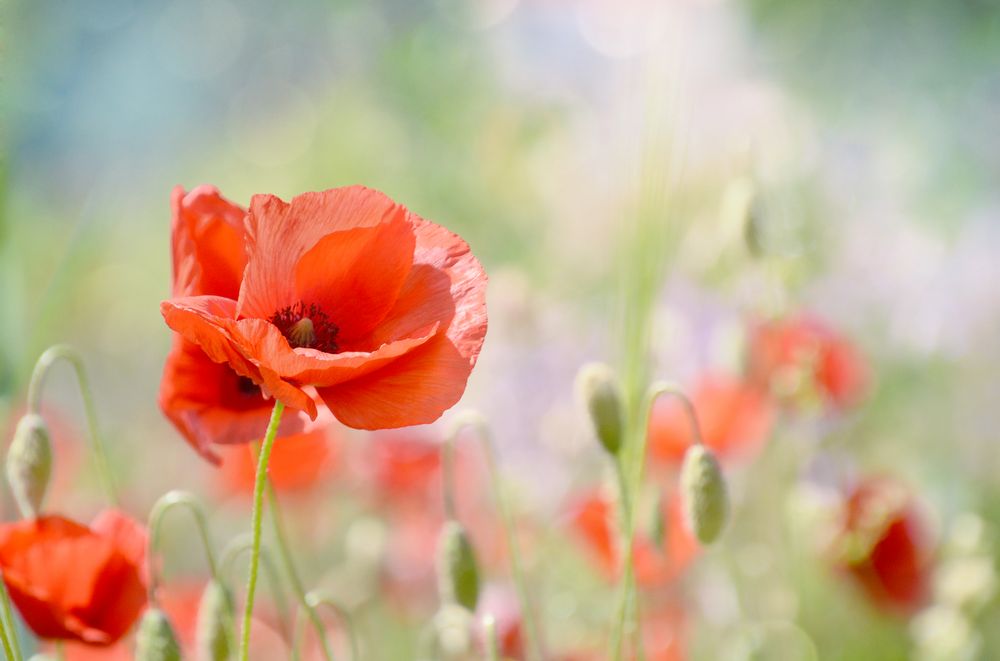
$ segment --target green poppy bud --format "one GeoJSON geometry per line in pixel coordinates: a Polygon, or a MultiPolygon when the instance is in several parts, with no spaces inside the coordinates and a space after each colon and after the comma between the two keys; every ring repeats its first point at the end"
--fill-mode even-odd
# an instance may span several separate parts
{"type": "Polygon", "coordinates": [[[619,385],[613,371],[609,366],[599,363],[591,363],[582,367],[577,376],[577,388],[579,395],[587,407],[598,439],[607,452],[615,457],[621,448],[623,436],[623,411],[622,398],[619,385]]]}
{"type": "Polygon", "coordinates": [[[197,618],[196,641],[199,661],[227,661],[232,653],[231,645],[234,628],[233,612],[234,608],[232,596],[227,588],[215,579],[207,584],[200,601],[197,618]]]}
{"type": "Polygon", "coordinates": [[[475,610],[479,595],[479,572],[473,548],[461,524],[452,520],[445,523],[440,535],[438,545],[438,581],[440,598],[445,603],[456,603],[471,611],[475,610]]]}
{"type": "Polygon", "coordinates": [[[7,455],[6,466],[7,478],[16,501],[23,516],[34,517],[39,513],[47,490],[52,467],[52,450],[48,428],[41,416],[29,412],[19,421],[7,455]]]}
{"type": "Polygon", "coordinates": [[[432,622],[435,641],[442,658],[447,659],[466,659],[472,650],[474,642],[473,628],[474,624],[474,617],[468,610],[458,604],[444,604],[435,615],[432,622]]]}
{"type": "Polygon", "coordinates": [[[699,541],[704,544],[709,544],[716,540],[727,522],[729,510],[729,506],[726,483],[715,455],[705,446],[698,444],[690,447],[684,457],[680,480],[685,516],[689,527],[699,541]]]}
{"type": "Polygon", "coordinates": [[[146,611],[138,628],[135,661],[180,661],[181,657],[179,644],[170,622],[162,609],[152,608],[146,611]]]}

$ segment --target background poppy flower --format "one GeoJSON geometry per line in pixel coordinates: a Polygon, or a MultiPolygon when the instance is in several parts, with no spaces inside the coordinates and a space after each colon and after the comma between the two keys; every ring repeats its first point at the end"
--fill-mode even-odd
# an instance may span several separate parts
{"type": "Polygon", "coordinates": [[[911,613],[921,606],[926,598],[930,571],[930,547],[925,528],[907,491],[900,485],[886,478],[873,478],[862,482],[851,491],[846,500],[841,529],[835,541],[834,550],[837,565],[856,580],[874,604],[886,610],[907,614],[911,613]]]}
{"type": "MultiPolygon", "coordinates": [[[[768,439],[774,420],[774,410],[768,397],[759,389],[738,379],[720,374],[708,374],[703,376],[691,392],[690,397],[698,419],[704,443],[722,459],[747,458],[757,454],[768,439]]],[[[661,396],[655,401],[648,427],[648,453],[654,461],[679,467],[686,451],[694,441],[691,422],[682,403],[672,396],[661,396]]]]}
{"type": "MultiPolygon", "coordinates": [[[[668,584],[677,578],[699,554],[699,546],[683,521],[683,515],[679,498],[675,493],[663,507],[664,544],[661,549],[654,540],[640,533],[633,543],[633,558],[636,581],[640,586],[651,588],[668,584]]],[[[578,499],[570,508],[570,528],[601,570],[610,580],[619,575],[621,550],[615,520],[615,503],[605,495],[596,491],[578,499]]]]}
{"type": "Polygon", "coordinates": [[[146,604],[146,590],[143,569],[147,534],[141,525],[115,510],[107,510],[99,515],[89,528],[60,516],[48,516],[0,525],[0,563],[11,598],[32,631],[41,638],[75,640],[94,645],[110,645],[127,633],[146,604]]]}
{"type": "MultiPolygon", "coordinates": [[[[185,438],[200,454],[216,464],[221,459],[211,445],[243,443],[260,439],[267,425],[273,405],[254,382],[236,373],[227,364],[214,362],[195,344],[178,335],[166,360],[159,395],[161,409],[185,438]]],[[[204,184],[187,193],[179,186],[172,193],[172,230],[173,296],[215,295],[236,298],[246,264],[244,209],[222,197],[216,188],[204,184]]],[[[328,413],[312,423],[304,413],[283,416],[279,437],[317,429],[332,420],[328,413]]]]}
{"type": "MultiPolygon", "coordinates": [[[[268,475],[275,488],[282,492],[301,491],[306,490],[337,469],[340,463],[339,445],[330,439],[327,430],[318,430],[309,433],[299,434],[283,438],[274,445],[268,465],[268,475]]],[[[250,446],[237,446],[226,454],[226,459],[222,467],[220,477],[223,488],[228,491],[249,495],[253,491],[257,465],[256,456],[250,446]]]]}
{"type": "Polygon", "coordinates": [[[460,398],[486,333],[485,274],[465,242],[445,229],[422,219],[376,191],[356,186],[300,195],[288,203],[269,195],[253,196],[246,220],[248,260],[237,300],[223,295],[182,295],[164,302],[160,308],[169,326],[200,346],[215,362],[225,362],[273,396],[315,418],[318,407],[304,387],[312,385],[335,416],[350,427],[369,429],[390,428],[432,422],[460,398]]]}
{"type": "Polygon", "coordinates": [[[863,396],[870,380],[868,365],[855,346],[820,319],[807,314],[799,314],[788,318],[769,321],[758,325],[752,330],[749,352],[749,371],[751,379],[786,399],[812,391],[818,394],[825,404],[835,409],[843,409],[858,403],[863,396]]]}

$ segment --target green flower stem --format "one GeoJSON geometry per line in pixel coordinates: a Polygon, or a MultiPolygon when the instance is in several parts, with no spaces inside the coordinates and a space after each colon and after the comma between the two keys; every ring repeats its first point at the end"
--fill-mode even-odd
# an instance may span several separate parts
{"type": "MultiPolygon", "coordinates": [[[[260,549],[261,564],[269,581],[279,620],[281,624],[283,637],[288,641],[292,641],[291,616],[281,578],[268,547],[263,545],[260,549]]],[[[241,554],[252,549],[252,536],[249,532],[231,540],[223,549],[219,568],[220,576],[224,585],[228,585],[228,579],[232,576],[234,563],[241,554]]]]}
{"type": "Polygon", "coordinates": [[[488,425],[480,414],[470,411],[464,413],[455,419],[446,438],[446,445],[453,446],[459,431],[466,426],[471,426],[475,429],[486,459],[493,498],[500,516],[505,538],[509,549],[512,575],[521,606],[522,617],[525,627],[527,654],[529,661],[541,661],[546,657],[541,636],[537,628],[535,613],[530,600],[511,514],[502,487],[495,452],[488,425]]]}
{"type": "Polygon", "coordinates": [[[2,622],[0,622],[0,639],[7,659],[14,661],[23,661],[23,656],[18,637],[9,596],[4,579],[0,571],[0,601],[2,601],[2,622]]]}
{"type": "Polygon", "coordinates": [[[486,642],[487,654],[487,661],[501,661],[501,658],[496,628],[496,619],[491,615],[486,615],[483,621],[484,637],[486,642]]]}
{"type": "Polygon", "coordinates": [[[285,405],[280,401],[276,400],[262,445],[257,467],[253,496],[252,525],[252,540],[250,564],[241,634],[239,660],[248,661],[249,655],[250,632],[259,564],[262,527],[263,501],[268,463],[285,405]]]}
{"type": "MultiPolygon", "coordinates": [[[[305,599],[313,613],[317,612],[320,606],[325,606],[336,614],[348,635],[351,657],[352,661],[357,661],[361,659],[358,639],[353,620],[349,612],[338,604],[330,594],[317,590],[313,590],[306,594],[305,599]]],[[[296,619],[294,649],[300,649],[304,642],[304,638],[306,621],[301,618],[296,619]]],[[[310,610],[306,610],[307,615],[310,610]]]]}
{"type": "MultiPolygon", "coordinates": [[[[270,480],[265,480],[265,488],[267,493],[278,551],[293,593],[316,631],[326,661],[332,661],[333,656],[322,621],[319,616],[314,605],[309,601],[301,579],[297,573],[285,531],[279,500],[270,480]]],[[[293,656],[298,659],[299,647],[293,641],[293,656]]]]}
{"type": "Polygon", "coordinates": [[[619,482],[622,486],[624,518],[623,525],[625,538],[624,547],[624,572],[615,610],[609,655],[615,661],[621,661],[624,634],[628,624],[629,604],[634,600],[634,563],[633,552],[636,514],[635,507],[641,487],[645,465],[648,422],[653,405],[659,396],[666,394],[678,396],[685,405],[693,425],[696,444],[701,442],[701,435],[693,407],[688,399],[676,385],[665,382],[654,382],[646,391],[638,421],[630,430],[635,451],[630,456],[631,461],[627,466],[624,459],[617,466],[619,482]]]}
{"type": "Polygon", "coordinates": [[[47,374],[52,365],[60,359],[67,361],[73,367],[78,383],[83,403],[92,449],[103,486],[109,499],[113,505],[117,505],[119,501],[108,458],[107,451],[98,430],[95,406],[81,355],[72,346],[62,344],[49,347],[37,360],[29,382],[27,402],[29,412],[39,414],[43,385],[47,374]]]}
{"type": "Polygon", "coordinates": [[[166,513],[173,508],[179,506],[186,507],[194,517],[212,579],[217,581],[219,577],[218,568],[209,534],[209,529],[202,504],[194,495],[183,491],[175,490],[167,493],[156,502],[150,513],[148,526],[149,534],[149,548],[147,553],[148,573],[149,578],[148,587],[149,602],[155,605],[159,577],[154,564],[155,556],[161,523],[166,513]]]}

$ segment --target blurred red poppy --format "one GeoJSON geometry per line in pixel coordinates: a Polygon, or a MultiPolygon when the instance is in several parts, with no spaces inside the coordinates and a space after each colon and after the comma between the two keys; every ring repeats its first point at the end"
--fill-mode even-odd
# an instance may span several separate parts
{"type": "MultiPolygon", "coordinates": [[[[636,581],[640,586],[652,588],[669,584],[680,576],[699,553],[699,546],[684,522],[680,498],[674,493],[663,506],[663,541],[662,548],[655,540],[638,533],[633,543],[633,558],[636,581]]],[[[595,491],[580,498],[571,508],[571,528],[591,556],[605,575],[612,580],[620,573],[620,550],[615,523],[614,503],[605,495],[595,491]]]]}
{"type": "Polygon", "coordinates": [[[463,239],[419,217],[382,194],[359,186],[302,194],[288,203],[268,194],[253,196],[247,216],[247,261],[238,296],[177,294],[160,306],[168,325],[202,348],[214,361],[225,363],[286,404],[315,418],[318,407],[305,386],[314,386],[333,414],[349,427],[368,429],[401,427],[434,421],[461,397],[486,333],[485,274],[463,239]]]}
{"type": "MultiPolygon", "coordinates": [[[[162,410],[191,445],[204,457],[217,464],[221,458],[211,445],[242,443],[260,439],[267,425],[273,405],[253,381],[236,373],[227,364],[215,362],[196,344],[177,335],[167,358],[162,379],[159,399],[162,410]]],[[[200,186],[187,193],[179,186],[172,193],[173,218],[172,223],[173,297],[212,295],[236,298],[246,263],[244,218],[247,211],[228,201],[212,186],[200,186]]],[[[330,421],[329,413],[312,423],[304,413],[283,416],[279,437],[314,429],[330,421]]]]}
{"type": "Polygon", "coordinates": [[[800,314],[795,316],[761,323],[752,330],[749,351],[749,371],[751,379],[787,401],[793,401],[804,393],[815,392],[826,405],[835,409],[842,409],[858,403],[864,395],[870,380],[869,368],[863,357],[854,345],[818,318],[807,314],[800,314]]]}
{"type": "MultiPolygon", "coordinates": [[[[338,445],[330,439],[326,429],[285,437],[276,442],[272,450],[268,467],[268,475],[276,490],[286,492],[300,492],[308,489],[337,470],[340,461],[338,445]]],[[[221,471],[221,484],[226,491],[250,495],[253,491],[257,467],[256,456],[250,446],[240,446],[227,453],[221,471]]]]}
{"type": "Polygon", "coordinates": [[[0,563],[11,598],[27,624],[37,636],[44,639],[75,640],[94,645],[110,645],[127,633],[146,604],[146,590],[143,569],[147,534],[141,525],[115,510],[105,510],[87,527],[60,516],[48,516],[0,525],[0,563]]]}
{"type": "Polygon", "coordinates": [[[835,564],[854,578],[873,602],[883,609],[904,614],[912,613],[923,604],[927,595],[931,552],[929,539],[920,516],[910,496],[904,487],[886,478],[872,478],[857,485],[847,497],[841,527],[834,546],[835,564]]]}
{"type": "MultiPolygon", "coordinates": [[[[769,398],[759,389],[737,379],[720,374],[709,374],[702,377],[689,396],[697,415],[704,443],[722,459],[745,459],[756,455],[767,441],[774,419],[774,410],[769,398]]],[[[693,442],[692,425],[682,404],[675,397],[661,396],[656,402],[651,413],[648,431],[648,449],[651,460],[670,465],[680,465],[686,451],[693,442]]]]}

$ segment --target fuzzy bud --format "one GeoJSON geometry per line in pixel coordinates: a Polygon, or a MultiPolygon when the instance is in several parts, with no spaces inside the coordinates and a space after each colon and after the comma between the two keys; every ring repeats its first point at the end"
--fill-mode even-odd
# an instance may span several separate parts
{"type": "Polygon", "coordinates": [[[578,393],[588,409],[596,434],[603,447],[612,455],[617,455],[622,445],[623,433],[623,410],[620,388],[611,367],[601,363],[589,363],[579,370],[576,381],[578,393]]]}
{"type": "Polygon", "coordinates": [[[7,455],[6,466],[7,477],[12,491],[20,510],[25,517],[36,517],[40,511],[48,487],[52,466],[52,450],[48,428],[41,416],[29,412],[19,421],[7,455]]]}
{"type": "Polygon", "coordinates": [[[196,633],[197,657],[198,661],[227,661],[231,656],[233,651],[231,647],[231,637],[234,630],[233,609],[234,609],[232,596],[225,586],[218,581],[212,580],[206,586],[199,604],[196,633]]]}
{"type": "Polygon", "coordinates": [[[437,647],[441,654],[441,658],[452,659],[467,658],[472,651],[474,638],[473,633],[475,620],[472,614],[462,606],[455,604],[446,604],[441,607],[434,617],[432,624],[437,647]]]}
{"type": "Polygon", "coordinates": [[[162,610],[155,608],[147,610],[140,623],[136,638],[136,646],[135,661],[180,661],[181,657],[179,644],[170,622],[162,610]]]}
{"type": "Polygon", "coordinates": [[[689,527],[699,541],[704,544],[709,544],[716,540],[727,522],[729,511],[729,506],[726,483],[715,455],[707,448],[701,444],[690,446],[684,457],[680,481],[686,520],[689,527]]]}
{"type": "Polygon", "coordinates": [[[445,603],[456,603],[471,611],[475,610],[479,595],[479,571],[473,548],[461,524],[454,520],[444,523],[438,542],[437,572],[440,598],[445,603]]]}

